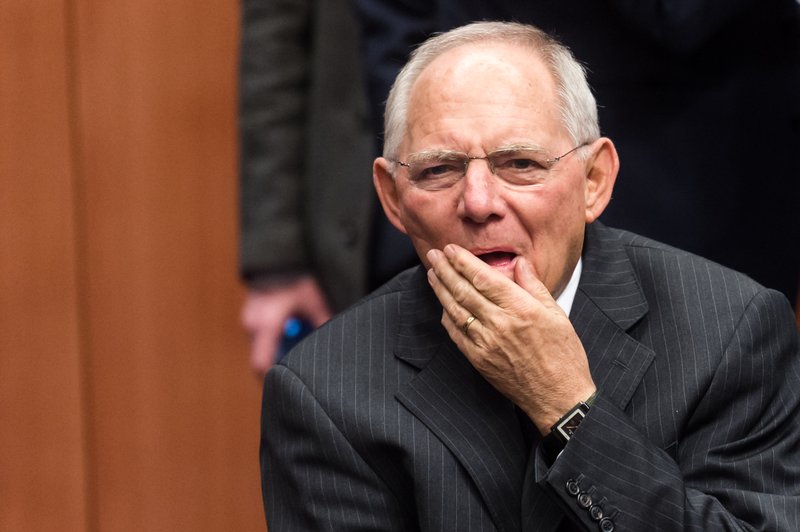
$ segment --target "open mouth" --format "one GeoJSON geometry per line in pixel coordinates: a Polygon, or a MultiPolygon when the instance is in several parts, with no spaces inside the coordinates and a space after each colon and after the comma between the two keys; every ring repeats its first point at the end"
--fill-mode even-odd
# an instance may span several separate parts
{"type": "Polygon", "coordinates": [[[479,258],[488,264],[493,267],[499,267],[511,264],[517,255],[510,252],[500,251],[496,251],[478,255],[479,258]]]}

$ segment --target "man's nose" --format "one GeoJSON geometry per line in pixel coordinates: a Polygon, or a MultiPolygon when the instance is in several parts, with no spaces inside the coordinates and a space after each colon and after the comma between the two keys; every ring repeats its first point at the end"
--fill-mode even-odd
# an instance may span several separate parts
{"type": "Polygon", "coordinates": [[[458,212],[459,217],[477,223],[484,223],[495,217],[502,217],[504,213],[504,202],[501,194],[499,180],[492,174],[487,160],[475,158],[470,160],[463,178],[461,195],[459,199],[458,212]]]}

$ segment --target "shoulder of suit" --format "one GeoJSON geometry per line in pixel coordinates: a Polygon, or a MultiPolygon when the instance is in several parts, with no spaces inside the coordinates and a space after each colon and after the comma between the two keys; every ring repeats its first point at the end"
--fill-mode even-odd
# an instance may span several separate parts
{"type": "Polygon", "coordinates": [[[365,296],[353,305],[350,309],[367,305],[377,305],[379,301],[398,297],[405,292],[418,289],[420,277],[426,275],[424,268],[421,266],[415,266],[401,272],[381,286],[365,296]]]}
{"type": "Polygon", "coordinates": [[[667,280],[691,280],[691,284],[708,285],[719,290],[735,290],[739,298],[746,302],[757,294],[768,289],[743,273],[693,253],[654,239],[628,231],[603,226],[597,234],[607,241],[616,241],[624,250],[627,257],[632,264],[640,281],[646,282],[647,277],[652,276],[660,282],[667,280]]]}

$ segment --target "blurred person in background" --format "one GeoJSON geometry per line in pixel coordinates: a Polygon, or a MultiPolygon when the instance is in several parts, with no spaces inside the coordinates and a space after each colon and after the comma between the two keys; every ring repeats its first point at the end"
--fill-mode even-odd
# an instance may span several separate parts
{"type": "Polygon", "coordinates": [[[363,86],[358,50],[358,27],[348,0],[243,0],[240,69],[240,131],[241,153],[240,186],[241,221],[240,272],[248,288],[241,319],[251,338],[251,365],[256,372],[263,375],[276,358],[287,320],[295,318],[316,326],[416,260],[411,244],[384,219],[371,184],[369,169],[375,148],[363,86]]]}

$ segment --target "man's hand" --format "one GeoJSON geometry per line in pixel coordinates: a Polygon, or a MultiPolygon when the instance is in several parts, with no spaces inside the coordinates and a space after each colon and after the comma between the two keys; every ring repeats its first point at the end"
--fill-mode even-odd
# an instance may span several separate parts
{"type": "Polygon", "coordinates": [[[289,317],[297,317],[306,319],[316,327],[320,326],[332,316],[324,295],[316,280],[308,274],[288,281],[269,283],[262,287],[249,289],[241,314],[241,321],[246,331],[250,334],[251,346],[250,362],[253,370],[262,377],[267,372],[274,362],[282,336],[284,324],[289,317]]]}
{"type": "Polygon", "coordinates": [[[575,404],[588,398],[597,389],[590,374],[586,353],[568,318],[536,275],[530,262],[520,256],[515,266],[514,282],[461,247],[451,244],[442,251],[432,250],[426,255],[432,267],[428,273],[428,279],[444,308],[442,322],[452,339],[472,364],[492,385],[526,412],[542,434],[548,433],[552,425],[575,404]],[[476,317],[466,328],[470,316],[476,317]]]}

